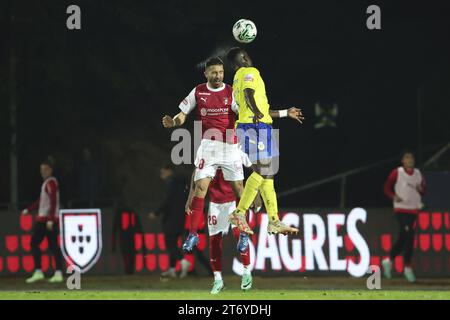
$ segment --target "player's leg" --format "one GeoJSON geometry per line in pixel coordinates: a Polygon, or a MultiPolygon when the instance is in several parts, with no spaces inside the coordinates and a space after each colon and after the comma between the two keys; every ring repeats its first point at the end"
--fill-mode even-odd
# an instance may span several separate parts
{"type": "MultiPolygon", "coordinates": [[[[247,210],[243,211],[236,208],[229,216],[229,221],[233,224],[237,226],[241,232],[248,234],[253,234],[253,232],[248,225],[246,217],[246,214],[247,210]]],[[[243,185],[243,181],[230,181],[230,185],[231,185],[236,196],[238,204],[242,202],[240,197],[243,193],[244,189],[243,185]]],[[[257,189],[256,192],[257,194],[257,189]]]]}
{"type": "Polygon", "coordinates": [[[209,242],[210,263],[214,276],[213,288],[210,293],[213,294],[218,294],[224,287],[224,283],[222,277],[222,237],[221,226],[219,225],[220,211],[220,204],[217,204],[210,202],[208,213],[208,220],[209,242]]]}
{"type": "Polygon", "coordinates": [[[239,243],[246,241],[247,243],[245,250],[241,251],[239,249],[240,253],[240,260],[243,265],[243,273],[241,283],[241,289],[243,290],[247,290],[251,289],[252,285],[252,277],[250,267],[250,252],[248,244],[249,238],[247,234],[241,233],[237,227],[234,227],[232,231],[235,238],[238,242],[238,249],[239,247],[239,243]],[[247,237],[244,240],[243,237],[247,237]]]}
{"type": "Polygon", "coordinates": [[[49,245],[49,248],[52,253],[55,260],[55,271],[53,276],[49,280],[50,283],[56,283],[63,282],[63,259],[61,251],[58,245],[58,241],[59,229],[57,224],[55,223],[51,231],[47,231],[47,237],[49,245]]]}
{"type": "Polygon", "coordinates": [[[33,275],[25,280],[27,283],[31,283],[42,280],[45,278],[43,273],[41,269],[41,251],[39,246],[46,234],[46,222],[39,221],[35,223],[31,240],[31,249],[33,257],[35,269],[33,275]]]}
{"type": "Polygon", "coordinates": [[[164,278],[175,278],[176,274],[175,269],[177,260],[180,260],[182,256],[178,249],[177,242],[178,238],[178,234],[168,231],[170,230],[165,230],[164,234],[166,246],[167,250],[169,254],[169,268],[163,272],[161,273],[161,277],[164,278]]]}
{"type": "Polygon", "coordinates": [[[394,261],[396,256],[397,256],[403,251],[405,240],[405,233],[404,214],[400,213],[395,213],[395,217],[398,223],[399,230],[396,242],[394,244],[388,257],[382,260],[382,264],[384,272],[384,276],[389,279],[392,277],[391,271],[392,269],[392,261],[394,261]]]}
{"type": "MultiPolygon", "coordinates": [[[[255,166],[252,166],[253,172],[247,179],[236,209],[233,215],[240,215],[241,219],[252,204],[258,192],[260,186],[264,179],[256,170],[255,166]]],[[[256,143],[257,139],[257,129],[255,125],[251,124],[238,124],[236,132],[238,137],[238,140],[241,146],[241,151],[247,154],[249,163],[250,162],[256,165],[258,156],[258,151],[256,143]]],[[[242,232],[243,231],[239,225],[238,226],[242,232]]]]}
{"type": "Polygon", "coordinates": [[[222,276],[222,236],[227,233],[230,227],[230,223],[228,221],[228,216],[235,208],[235,202],[219,203],[210,202],[208,212],[208,227],[210,242],[210,262],[214,277],[213,289],[211,290],[211,294],[218,294],[224,287],[222,276]]]}
{"type": "Polygon", "coordinates": [[[404,275],[406,279],[410,282],[415,282],[416,278],[413,272],[412,265],[412,259],[414,243],[414,235],[415,237],[414,227],[416,216],[415,214],[405,214],[405,229],[404,256],[403,254],[404,260],[404,275]]]}
{"type": "Polygon", "coordinates": [[[273,234],[282,233],[280,234],[297,233],[299,231],[297,228],[286,225],[279,220],[278,211],[277,197],[274,186],[274,176],[278,171],[279,157],[279,153],[276,141],[277,136],[275,135],[271,126],[262,124],[260,129],[258,131],[258,162],[254,169],[264,178],[260,185],[259,190],[263,199],[269,219],[268,228],[268,233],[273,234]]]}
{"type": "Polygon", "coordinates": [[[196,169],[194,178],[195,184],[194,196],[193,196],[190,207],[191,211],[190,220],[190,227],[189,234],[187,238],[182,247],[184,252],[192,252],[193,248],[198,244],[199,240],[197,232],[198,227],[200,220],[204,213],[204,204],[209,184],[212,178],[215,174],[215,167],[211,166],[205,167],[201,166],[196,169]]]}
{"type": "Polygon", "coordinates": [[[214,280],[213,287],[210,294],[217,294],[224,288],[224,284],[222,276],[222,263],[221,259],[222,255],[222,235],[220,232],[219,234],[211,235],[210,238],[210,261],[211,267],[213,271],[214,276],[214,280]]]}

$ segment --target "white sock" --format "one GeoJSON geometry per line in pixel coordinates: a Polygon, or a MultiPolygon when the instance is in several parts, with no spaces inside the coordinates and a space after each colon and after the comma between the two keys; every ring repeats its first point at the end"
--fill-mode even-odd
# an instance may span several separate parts
{"type": "Polygon", "coordinates": [[[189,264],[189,261],[183,258],[181,261],[181,263],[182,265],[189,264]]]}
{"type": "Polygon", "coordinates": [[[61,270],[56,270],[54,274],[54,276],[62,276],[62,274],[61,270]]]}
{"type": "Polygon", "coordinates": [[[214,271],[214,279],[215,281],[222,280],[222,272],[220,271],[214,271]]]}
{"type": "Polygon", "coordinates": [[[169,270],[170,273],[174,273],[175,272],[175,268],[174,267],[170,267],[169,270]]]}
{"type": "Polygon", "coordinates": [[[42,270],[40,269],[35,269],[35,273],[42,273],[42,270]]]}
{"type": "Polygon", "coordinates": [[[251,274],[250,269],[248,266],[244,266],[243,273],[243,275],[249,275],[251,274]]]}

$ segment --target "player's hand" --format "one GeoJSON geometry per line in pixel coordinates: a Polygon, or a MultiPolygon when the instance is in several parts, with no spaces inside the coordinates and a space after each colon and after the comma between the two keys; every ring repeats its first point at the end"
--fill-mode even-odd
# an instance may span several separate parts
{"type": "Polygon", "coordinates": [[[47,220],[46,226],[48,231],[52,231],[54,223],[53,221],[49,220],[48,222],[47,220]]]}
{"type": "Polygon", "coordinates": [[[29,213],[28,209],[25,209],[21,211],[22,216],[23,215],[27,215],[29,213]]]}
{"type": "Polygon", "coordinates": [[[292,107],[288,109],[288,117],[289,117],[297,121],[302,124],[303,124],[303,120],[305,120],[305,118],[302,113],[302,109],[296,108],[297,107],[292,107]]]}
{"type": "Polygon", "coordinates": [[[264,115],[259,111],[257,112],[256,112],[253,118],[253,123],[256,124],[260,122],[258,121],[264,117],[264,115]]]}
{"type": "Polygon", "coordinates": [[[186,204],[185,209],[186,216],[187,215],[191,215],[192,214],[192,210],[190,209],[189,204],[186,204]]]}
{"type": "Polygon", "coordinates": [[[394,202],[401,202],[404,200],[402,198],[397,195],[394,195],[394,202]]]}
{"type": "Polygon", "coordinates": [[[165,129],[166,128],[171,128],[175,126],[175,120],[171,117],[167,115],[165,115],[162,119],[162,123],[165,129]]]}
{"type": "Polygon", "coordinates": [[[151,212],[148,214],[148,218],[151,220],[155,219],[157,217],[155,213],[153,212],[151,212]]]}
{"type": "Polygon", "coordinates": [[[421,186],[420,184],[416,186],[416,190],[420,193],[422,194],[424,191],[424,187],[423,189],[422,184],[421,186]]]}

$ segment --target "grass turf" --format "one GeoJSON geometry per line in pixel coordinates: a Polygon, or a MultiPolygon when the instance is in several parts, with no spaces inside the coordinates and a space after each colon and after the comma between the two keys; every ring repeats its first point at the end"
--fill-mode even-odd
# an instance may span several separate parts
{"type": "Polygon", "coordinates": [[[312,299],[318,300],[339,299],[353,300],[376,299],[422,299],[426,300],[437,299],[450,300],[450,279],[420,279],[416,284],[410,284],[401,278],[390,280],[382,279],[382,290],[367,290],[365,278],[335,277],[255,277],[253,287],[248,293],[240,290],[240,277],[230,276],[225,277],[226,290],[216,296],[209,295],[212,279],[208,277],[188,277],[184,279],[173,279],[166,281],[161,281],[157,276],[149,276],[135,275],[131,276],[101,277],[83,276],[81,282],[81,290],[68,290],[65,284],[52,284],[41,282],[29,285],[24,283],[24,278],[0,278],[0,299],[49,299],[78,300],[111,299],[138,300],[143,299],[172,300],[254,300],[279,299],[283,300],[312,299]]]}
{"type": "Polygon", "coordinates": [[[405,300],[433,300],[450,299],[450,291],[425,291],[375,290],[360,291],[350,290],[307,290],[303,291],[293,290],[254,290],[246,293],[236,290],[227,290],[214,297],[204,290],[180,291],[82,291],[56,291],[0,292],[0,299],[17,300],[45,300],[49,299],[54,300],[138,300],[146,299],[153,300],[268,300],[345,300],[373,300],[377,299],[388,300],[404,299],[405,300]]]}

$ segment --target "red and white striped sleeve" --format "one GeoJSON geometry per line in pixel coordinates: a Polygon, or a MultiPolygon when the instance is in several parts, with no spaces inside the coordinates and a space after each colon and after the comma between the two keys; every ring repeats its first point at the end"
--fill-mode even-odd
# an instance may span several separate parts
{"type": "Polygon", "coordinates": [[[384,192],[386,196],[392,200],[393,200],[395,195],[394,190],[394,186],[397,180],[398,174],[398,169],[393,169],[395,170],[392,170],[387,179],[384,185],[384,192]]]}
{"type": "Polygon", "coordinates": [[[50,180],[46,185],[46,186],[45,190],[49,197],[50,201],[50,207],[48,219],[52,220],[57,216],[56,212],[57,202],[57,197],[58,187],[55,181],[54,180],[50,180]]]}
{"type": "Polygon", "coordinates": [[[188,114],[196,107],[196,100],[195,96],[196,88],[194,88],[183,101],[179,104],[179,108],[183,113],[188,114]]]}

